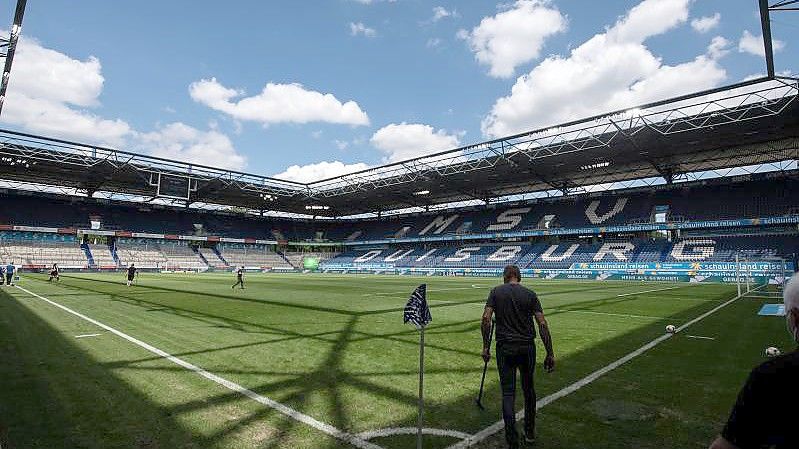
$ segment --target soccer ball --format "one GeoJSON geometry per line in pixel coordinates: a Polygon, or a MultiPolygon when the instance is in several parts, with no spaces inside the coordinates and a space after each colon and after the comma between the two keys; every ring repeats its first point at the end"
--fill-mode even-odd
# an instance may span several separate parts
{"type": "Polygon", "coordinates": [[[768,357],[775,357],[780,355],[780,351],[778,348],[774,347],[767,347],[765,351],[765,355],[768,357]]]}
{"type": "Polygon", "coordinates": [[[676,327],[673,325],[667,325],[665,329],[667,333],[668,333],[672,334],[676,332],[676,327]]]}

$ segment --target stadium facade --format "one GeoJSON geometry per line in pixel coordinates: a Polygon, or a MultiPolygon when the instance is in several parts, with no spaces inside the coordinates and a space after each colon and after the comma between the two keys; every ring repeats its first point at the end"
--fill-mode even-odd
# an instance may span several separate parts
{"type": "Polygon", "coordinates": [[[799,243],[799,169],[799,84],[796,79],[775,77],[754,80],[448,151],[308,184],[303,184],[9,131],[0,131],[0,258],[36,271],[57,262],[62,268],[81,270],[115,270],[133,263],[147,270],[222,270],[241,265],[256,271],[320,269],[335,272],[410,273],[493,276],[507,263],[519,264],[527,275],[553,278],[657,280],[730,283],[744,276],[758,282],[780,282],[795,269],[799,243]]]}

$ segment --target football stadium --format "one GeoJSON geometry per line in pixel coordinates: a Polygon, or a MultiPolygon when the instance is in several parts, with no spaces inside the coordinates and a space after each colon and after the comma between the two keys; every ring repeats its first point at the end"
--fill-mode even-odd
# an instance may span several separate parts
{"type": "MultiPolygon", "coordinates": [[[[0,448],[505,448],[503,396],[494,359],[484,364],[481,322],[487,299],[509,264],[519,267],[522,284],[535,291],[548,321],[557,367],[552,373],[540,367],[546,347],[537,337],[539,364],[534,373],[537,416],[535,448],[707,448],[721,431],[752,368],[797,346],[785,329],[783,292],[799,261],[799,78],[775,72],[769,15],[791,20],[797,1],[751,2],[761,14],[767,73],[751,79],[585,117],[310,182],[288,180],[14,128],[0,129],[0,262],[4,271],[0,300],[0,448]]],[[[20,0],[5,44],[2,98],[14,91],[13,57],[27,2],[20,0]]],[[[523,399],[518,391],[515,410],[522,419],[523,399]]]]}

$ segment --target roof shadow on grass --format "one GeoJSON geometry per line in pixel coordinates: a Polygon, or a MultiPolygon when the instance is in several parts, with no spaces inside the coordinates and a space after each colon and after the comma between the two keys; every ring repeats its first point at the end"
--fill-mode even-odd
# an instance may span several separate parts
{"type": "Polygon", "coordinates": [[[113,448],[151,449],[160,448],[200,448],[194,442],[196,438],[171,416],[168,409],[152,402],[140,392],[131,387],[86,352],[25,305],[0,289],[0,365],[0,422],[6,433],[0,437],[4,449],[113,448]]]}
{"type": "MultiPolygon", "coordinates": [[[[351,448],[320,433],[305,434],[295,428],[306,425],[252,402],[248,398],[199,377],[195,374],[162,358],[138,358],[127,363],[99,361],[21,301],[0,290],[0,318],[0,345],[0,384],[3,388],[0,398],[0,442],[4,449],[105,449],[109,448],[142,449],[283,448],[289,440],[295,448],[310,444],[339,449],[351,448]],[[114,373],[116,368],[150,377],[144,384],[161,404],[114,373]],[[191,420],[198,428],[187,428],[176,417],[191,420]],[[199,379],[201,386],[196,388],[194,378],[199,379]]],[[[312,393],[310,386],[296,390],[296,379],[257,386],[254,390],[263,394],[295,390],[285,400],[298,403],[301,409],[312,393]]],[[[335,363],[349,337],[343,333],[338,344],[341,351],[331,351],[329,363],[335,363]]],[[[109,334],[105,343],[130,347],[134,353],[143,351],[109,334]]],[[[42,302],[45,311],[52,310],[59,319],[79,319],[42,302]]],[[[105,348],[105,354],[112,358],[120,357],[114,348],[105,348]]],[[[319,372],[316,376],[330,382],[325,373],[319,372]]],[[[346,415],[339,415],[336,422],[346,421],[346,415]]],[[[340,403],[332,410],[346,410],[340,403]]],[[[307,380],[307,372],[297,376],[307,380]]]]}

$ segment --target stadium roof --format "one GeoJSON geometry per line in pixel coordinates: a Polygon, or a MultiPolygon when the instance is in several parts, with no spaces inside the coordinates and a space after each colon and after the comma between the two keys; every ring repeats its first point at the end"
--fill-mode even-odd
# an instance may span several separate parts
{"type": "Polygon", "coordinates": [[[103,192],[140,196],[146,198],[167,198],[182,204],[202,203],[308,215],[337,217],[473,200],[487,201],[504,196],[550,190],[569,192],[584,186],[661,176],[669,182],[686,173],[799,159],[799,81],[793,78],[779,77],[759,79],[567,123],[307,184],[220,169],[0,129],[0,180],[79,189],[88,193],[103,192]]]}

